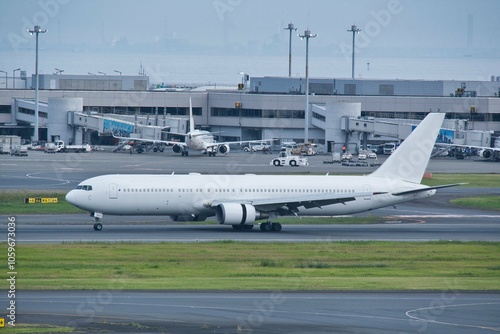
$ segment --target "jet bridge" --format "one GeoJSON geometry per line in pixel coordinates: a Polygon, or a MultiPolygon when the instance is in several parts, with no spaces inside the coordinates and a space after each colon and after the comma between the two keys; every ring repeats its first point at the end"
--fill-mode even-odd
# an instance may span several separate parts
{"type": "MultiPolygon", "coordinates": [[[[92,113],[78,112],[70,112],[68,123],[74,127],[97,132],[101,135],[124,137],[130,137],[131,139],[162,140],[165,130],[183,133],[187,128],[187,119],[176,117],[163,118],[154,122],[149,122],[149,116],[123,115],[105,115],[92,113]],[[151,125],[155,123],[159,125],[151,125]]],[[[126,146],[125,142],[122,146],[126,146]]]]}

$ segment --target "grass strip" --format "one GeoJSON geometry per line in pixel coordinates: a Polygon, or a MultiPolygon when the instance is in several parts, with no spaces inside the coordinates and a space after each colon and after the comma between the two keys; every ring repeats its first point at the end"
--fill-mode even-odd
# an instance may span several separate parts
{"type": "Polygon", "coordinates": [[[44,191],[22,190],[18,190],[14,191],[6,191],[0,192],[0,203],[3,203],[0,207],[0,214],[8,215],[25,214],[45,214],[80,213],[85,212],[66,202],[65,197],[67,191],[44,191]],[[24,198],[36,197],[57,198],[59,202],[46,204],[39,203],[31,204],[24,204],[24,198]]]}
{"type": "MultiPolygon", "coordinates": [[[[171,290],[404,290],[500,290],[500,243],[496,242],[340,242],[264,243],[223,241],[204,243],[78,243],[51,245],[17,245],[17,289],[54,289],[171,290]]],[[[5,279],[0,285],[0,289],[8,289],[5,279]]]]}
{"type": "Polygon", "coordinates": [[[460,187],[500,188],[500,174],[436,174],[432,173],[432,178],[422,180],[422,184],[430,186],[434,186],[446,184],[461,183],[468,183],[460,187]]]}
{"type": "Polygon", "coordinates": [[[16,327],[12,327],[8,325],[0,330],[2,334],[19,333],[37,333],[35,334],[44,333],[48,333],[52,334],[59,333],[74,333],[75,329],[71,327],[55,326],[51,325],[29,324],[20,323],[16,323],[16,327]]]}
{"type": "Polygon", "coordinates": [[[495,210],[500,211],[500,196],[481,196],[479,197],[472,197],[453,199],[450,201],[452,204],[469,207],[474,208],[482,209],[495,210]]]}

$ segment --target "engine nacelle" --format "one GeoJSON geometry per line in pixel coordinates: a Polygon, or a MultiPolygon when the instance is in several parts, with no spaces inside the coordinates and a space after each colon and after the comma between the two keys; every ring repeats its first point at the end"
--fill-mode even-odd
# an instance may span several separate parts
{"type": "Polygon", "coordinates": [[[173,148],[174,153],[180,153],[182,151],[182,147],[179,145],[174,145],[173,148]]]}
{"type": "Polygon", "coordinates": [[[229,145],[227,145],[223,144],[225,145],[220,145],[218,148],[219,152],[222,154],[227,154],[230,150],[230,149],[229,145]]]}
{"type": "Polygon", "coordinates": [[[237,225],[250,224],[254,223],[256,219],[260,219],[262,218],[259,212],[255,208],[255,207],[249,204],[231,203],[225,203],[223,204],[219,204],[216,208],[216,216],[219,223],[220,224],[237,225]]]}
{"type": "Polygon", "coordinates": [[[485,149],[481,151],[480,152],[480,156],[484,158],[489,159],[492,157],[492,151],[490,150],[485,149]]]}

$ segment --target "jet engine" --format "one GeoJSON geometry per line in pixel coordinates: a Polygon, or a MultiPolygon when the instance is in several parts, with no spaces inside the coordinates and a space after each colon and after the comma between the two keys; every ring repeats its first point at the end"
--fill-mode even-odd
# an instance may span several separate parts
{"type": "Polygon", "coordinates": [[[176,153],[180,153],[182,151],[182,147],[179,145],[174,145],[173,147],[173,151],[176,153]]]}
{"type": "Polygon", "coordinates": [[[484,149],[479,152],[479,155],[484,158],[489,159],[492,157],[492,151],[490,150],[484,149]]]}
{"type": "Polygon", "coordinates": [[[223,144],[218,147],[218,149],[221,154],[225,154],[229,152],[230,150],[230,149],[229,145],[223,144]]]}
{"type": "Polygon", "coordinates": [[[235,225],[250,224],[254,223],[256,219],[260,219],[267,218],[254,208],[256,207],[249,204],[231,203],[225,203],[219,204],[216,208],[216,216],[219,223],[220,224],[235,225]]]}

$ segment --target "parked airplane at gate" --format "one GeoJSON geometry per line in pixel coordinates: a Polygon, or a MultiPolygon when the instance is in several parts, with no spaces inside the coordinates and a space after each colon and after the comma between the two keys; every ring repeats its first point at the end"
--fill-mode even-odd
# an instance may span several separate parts
{"type": "Polygon", "coordinates": [[[480,146],[470,145],[450,144],[440,143],[435,145],[440,146],[442,146],[459,148],[462,149],[473,148],[478,150],[478,156],[485,159],[492,160],[499,162],[500,162],[500,138],[496,138],[494,142],[494,146],[492,147],[480,146]]]}
{"type": "Polygon", "coordinates": [[[107,175],[90,178],[82,182],[66,195],[66,201],[84,210],[91,212],[95,222],[94,230],[102,230],[101,220],[104,214],[115,215],[167,215],[175,219],[203,220],[214,215],[219,224],[231,225],[236,230],[251,230],[258,220],[267,219],[259,225],[262,231],[281,231],[282,225],[273,221],[276,217],[286,215],[307,216],[329,216],[351,214],[372,210],[434,195],[437,189],[459,185],[453,184],[430,187],[420,184],[427,165],[439,130],[445,115],[440,113],[430,113],[390,157],[374,172],[366,176],[329,176],[271,175],[204,175],[197,173],[186,175],[107,175]]]}
{"type": "Polygon", "coordinates": [[[192,103],[190,97],[189,104],[190,130],[187,134],[177,133],[170,133],[172,134],[185,137],[185,142],[170,141],[162,140],[136,139],[138,138],[121,137],[115,136],[116,139],[134,141],[140,143],[173,145],[173,151],[176,153],[180,153],[184,156],[188,156],[189,152],[188,149],[200,151],[214,157],[217,153],[226,154],[230,151],[230,144],[260,143],[270,143],[274,139],[264,140],[234,141],[228,142],[217,142],[211,132],[204,130],[195,129],[194,120],[192,110],[192,103]]]}

